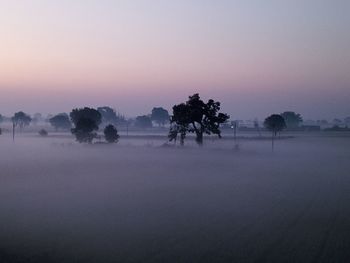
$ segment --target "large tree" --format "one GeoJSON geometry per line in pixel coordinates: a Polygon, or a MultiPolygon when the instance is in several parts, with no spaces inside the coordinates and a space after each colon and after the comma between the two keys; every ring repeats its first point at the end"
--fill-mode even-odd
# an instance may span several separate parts
{"type": "MultiPolygon", "coordinates": [[[[200,98],[199,94],[195,94],[192,96],[190,96],[187,102],[176,105],[173,108],[173,114],[171,120],[172,127],[176,127],[178,133],[180,133],[183,138],[185,138],[187,132],[195,133],[196,137],[196,141],[199,145],[203,145],[203,135],[206,134],[210,135],[215,133],[220,139],[221,137],[220,124],[225,123],[229,118],[228,114],[220,113],[220,102],[216,102],[211,99],[206,103],[202,100],[200,98]]],[[[169,140],[175,139],[174,136],[178,134],[171,128],[169,135],[169,140]]]]}
{"type": "Polygon", "coordinates": [[[274,140],[278,133],[279,132],[286,128],[286,124],[285,120],[281,115],[277,114],[273,114],[265,119],[264,124],[265,128],[270,131],[272,132],[272,150],[274,150],[274,140]]]}
{"type": "Polygon", "coordinates": [[[80,109],[73,109],[70,115],[71,120],[74,125],[74,127],[71,131],[76,137],[77,141],[81,143],[85,142],[88,143],[92,143],[93,139],[97,137],[97,132],[99,128],[99,126],[101,122],[101,115],[97,110],[90,108],[84,107],[86,108],[80,109]]]}
{"type": "Polygon", "coordinates": [[[170,117],[168,111],[165,109],[161,107],[155,107],[152,109],[151,118],[152,120],[156,122],[159,126],[163,126],[168,122],[169,122],[170,117]]]}
{"type": "Polygon", "coordinates": [[[303,119],[301,115],[297,113],[291,111],[288,111],[284,112],[280,115],[284,118],[286,125],[286,127],[289,129],[297,129],[299,126],[303,121],[303,119]]]}
{"type": "Polygon", "coordinates": [[[68,114],[65,113],[61,113],[49,119],[50,124],[54,127],[56,131],[60,129],[64,130],[68,130],[71,129],[71,122],[69,118],[68,114]]]}

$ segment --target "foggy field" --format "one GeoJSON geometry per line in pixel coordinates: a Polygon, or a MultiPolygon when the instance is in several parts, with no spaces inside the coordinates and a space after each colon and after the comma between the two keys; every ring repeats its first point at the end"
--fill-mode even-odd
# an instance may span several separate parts
{"type": "Polygon", "coordinates": [[[78,145],[72,137],[60,134],[42,138],[34,134],[21,134],[13,144],[8,133],[0,137],[0,262],[211,262],[350,262],[350,134],[318,134],[308,135],[300,133],[291,138],[280,139],[276,143],[275,153],[271,153],[271,142],[267,140],[241,139],[239,151],[233,150],[234,140],[206,140],[202,149],[190,142],[184,148],[164,146],[165,138],[140,136],[122,137],[117,145],[78,145]]]}

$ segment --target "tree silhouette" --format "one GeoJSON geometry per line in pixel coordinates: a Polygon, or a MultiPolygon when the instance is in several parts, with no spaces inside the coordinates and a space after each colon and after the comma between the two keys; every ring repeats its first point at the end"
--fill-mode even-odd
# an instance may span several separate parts
{"type": "Polygon", "coordinates": [[[189,113],[189,108],[186,104],[182,103],[183,104],[175,105],[173,108],[173,115],[170,120],[171,124],[169,133],[168,137],[170,141],[174,140],[176,142],[178,134],[180,134],[180,145],[182,146],[184,145],[184,141],[186,137],[186,133],[188,132],[191,121],[189,113]]]}
{"type": "Polygon", "coordinates": [[[81,143],[92,143],[93,139],[97,137],[97,132],[99,127],[98,127],[101,122],[101,115],[97,110],[90,108],[84,107],[86,108],[80,109],[74,109],[70,114],[71,121],[72,121],[75,127],[70,131],[76,136],[76,140],[81,143]]]}
{"type": "Polygon", "coordinates": [[[32,120],[30,116],[21,111],[16,113],[15,113],[13,117],[11,118],[12,122],[12,130],[13,142],[15,139],[16,128],[19,127],[21,132],[22,130],[23,132],[24,127],[29,125],[31,121],[32,120]]]}
{"type": "Polygon", "coordinates": [[[15,113],[13,117],[12,116],[12,121],[15,127],[19,127],[21,131],[25,128],[24,127],[29,125],[32,120],[30,116],[21,111],[16,113],[15,113]]]}
{"type": "Polygon", "coordinates": [[[303,120],[301,115],[291,111],[288,111],[284,112],[280,115],[284,118],[286,125],[286,127],[289,129],[295,129],[299,127],[300,123],[302,123],[303,120]]]}
{"type": "Polygon", "coordinates": [[[152,123],[151,118],[145,115],[141,116],[136,117],[135,124],[136,127],[144,129],[145,128],[152,128],[152,123]]]}
{"type": "Polygon", "coordinates": [[[113,125],[109,125],[105,127],[104,132],[105,138],[108,143],[114,143],[118,142],[119,137],[117,129],[113,125]]]}
{"type": "Polygon", "coordinates": [[[195,133],[196,137],[196,141],[199,145],[203,145],[203,134],[217,134],[220,139],[221,137],[220,124],[225,123],[229,119],[228,115],[223,113],[219,113],[220,109],[220,102],[216,102],[211,99],[206,103],[201,100],[199,94],[195,94],[189,97],[189,99],[186,103],[182,103],[173,107],[173,114],[171,118],[171,124],[175,127],[175,131],[171,129],[169,135],[170,140],[176,139],[173,137],[179,132],[184,140],[187,132],[195,133]]]}
{"type": "Polygon", "coordinates": [[[170,117],[168,111],[161,107],[155,107],[152,109],[151,118],[152,120],[156,122],[159,126],[163,126],[168,122],[170,117]]]}
{"type": "Polygon", "coordinates": [[[286,123],[284,119],[281,115],[275,114],[273,114],[265,119],[264,124],[265,128],[272,132],[272,150],[274,150],[274,140],[277,135],[277,133],[282,131],[282,130],[286,128],[286,123]]]}
{"type": "Polygon", "coordinates": [[[125,117],[119,114],[113,109],[111,107],[105,106],[103,107],[98,107],[97,109],[100,114],[101,114],[102,118],[102,122],[106,124],[115,124],[113,125],[120,124],[125,124],[126,122],[126,121],[125,117]]]}
{"type": "Polygon", "coordinates": [[[71,123],[68,114],[64,113],[61,113],[49,119],[50,124],[54,127],[57,132],[59,130],[57,129],[67,130],[71,129],[71,123]]]}

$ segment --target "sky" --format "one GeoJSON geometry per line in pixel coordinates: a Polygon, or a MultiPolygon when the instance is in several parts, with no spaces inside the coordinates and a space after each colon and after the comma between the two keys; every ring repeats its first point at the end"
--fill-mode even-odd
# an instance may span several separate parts
{"type": "Polygon", "coordinates": [[[162,106],[170,110],[173,105],[185,101],[190,94],[199,93],[204,100],[211,98],[222,102],[222,109],[234,118],[263,118],[270,114],[290,110],[299,112],[306,118],[319,119],[350,116],[350,0],[196,0],[41,0],[0,0],[0,114],[12,114],[16,111],[51,113],[67,112],[76,107],[89,106],[94,107],[108,105],[129,117],[149,113],[154,106],[162,106]]]}

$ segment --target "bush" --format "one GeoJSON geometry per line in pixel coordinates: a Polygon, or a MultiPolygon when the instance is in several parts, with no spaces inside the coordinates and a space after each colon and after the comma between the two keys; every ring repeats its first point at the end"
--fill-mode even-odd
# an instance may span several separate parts
{"type": "Polygon", "coordinates": [[[48,136],[48,132],[44,129],[42,129],[38,132],[40,136],[44,137],[48,136]]]}
{"type": "Polygon", "coordinates": [[[117,129],[112,125],[109,125],[105,127],[104,132],[105,138],[108,143],[114,143],[118,142],[119,137],[117,129]]]}

